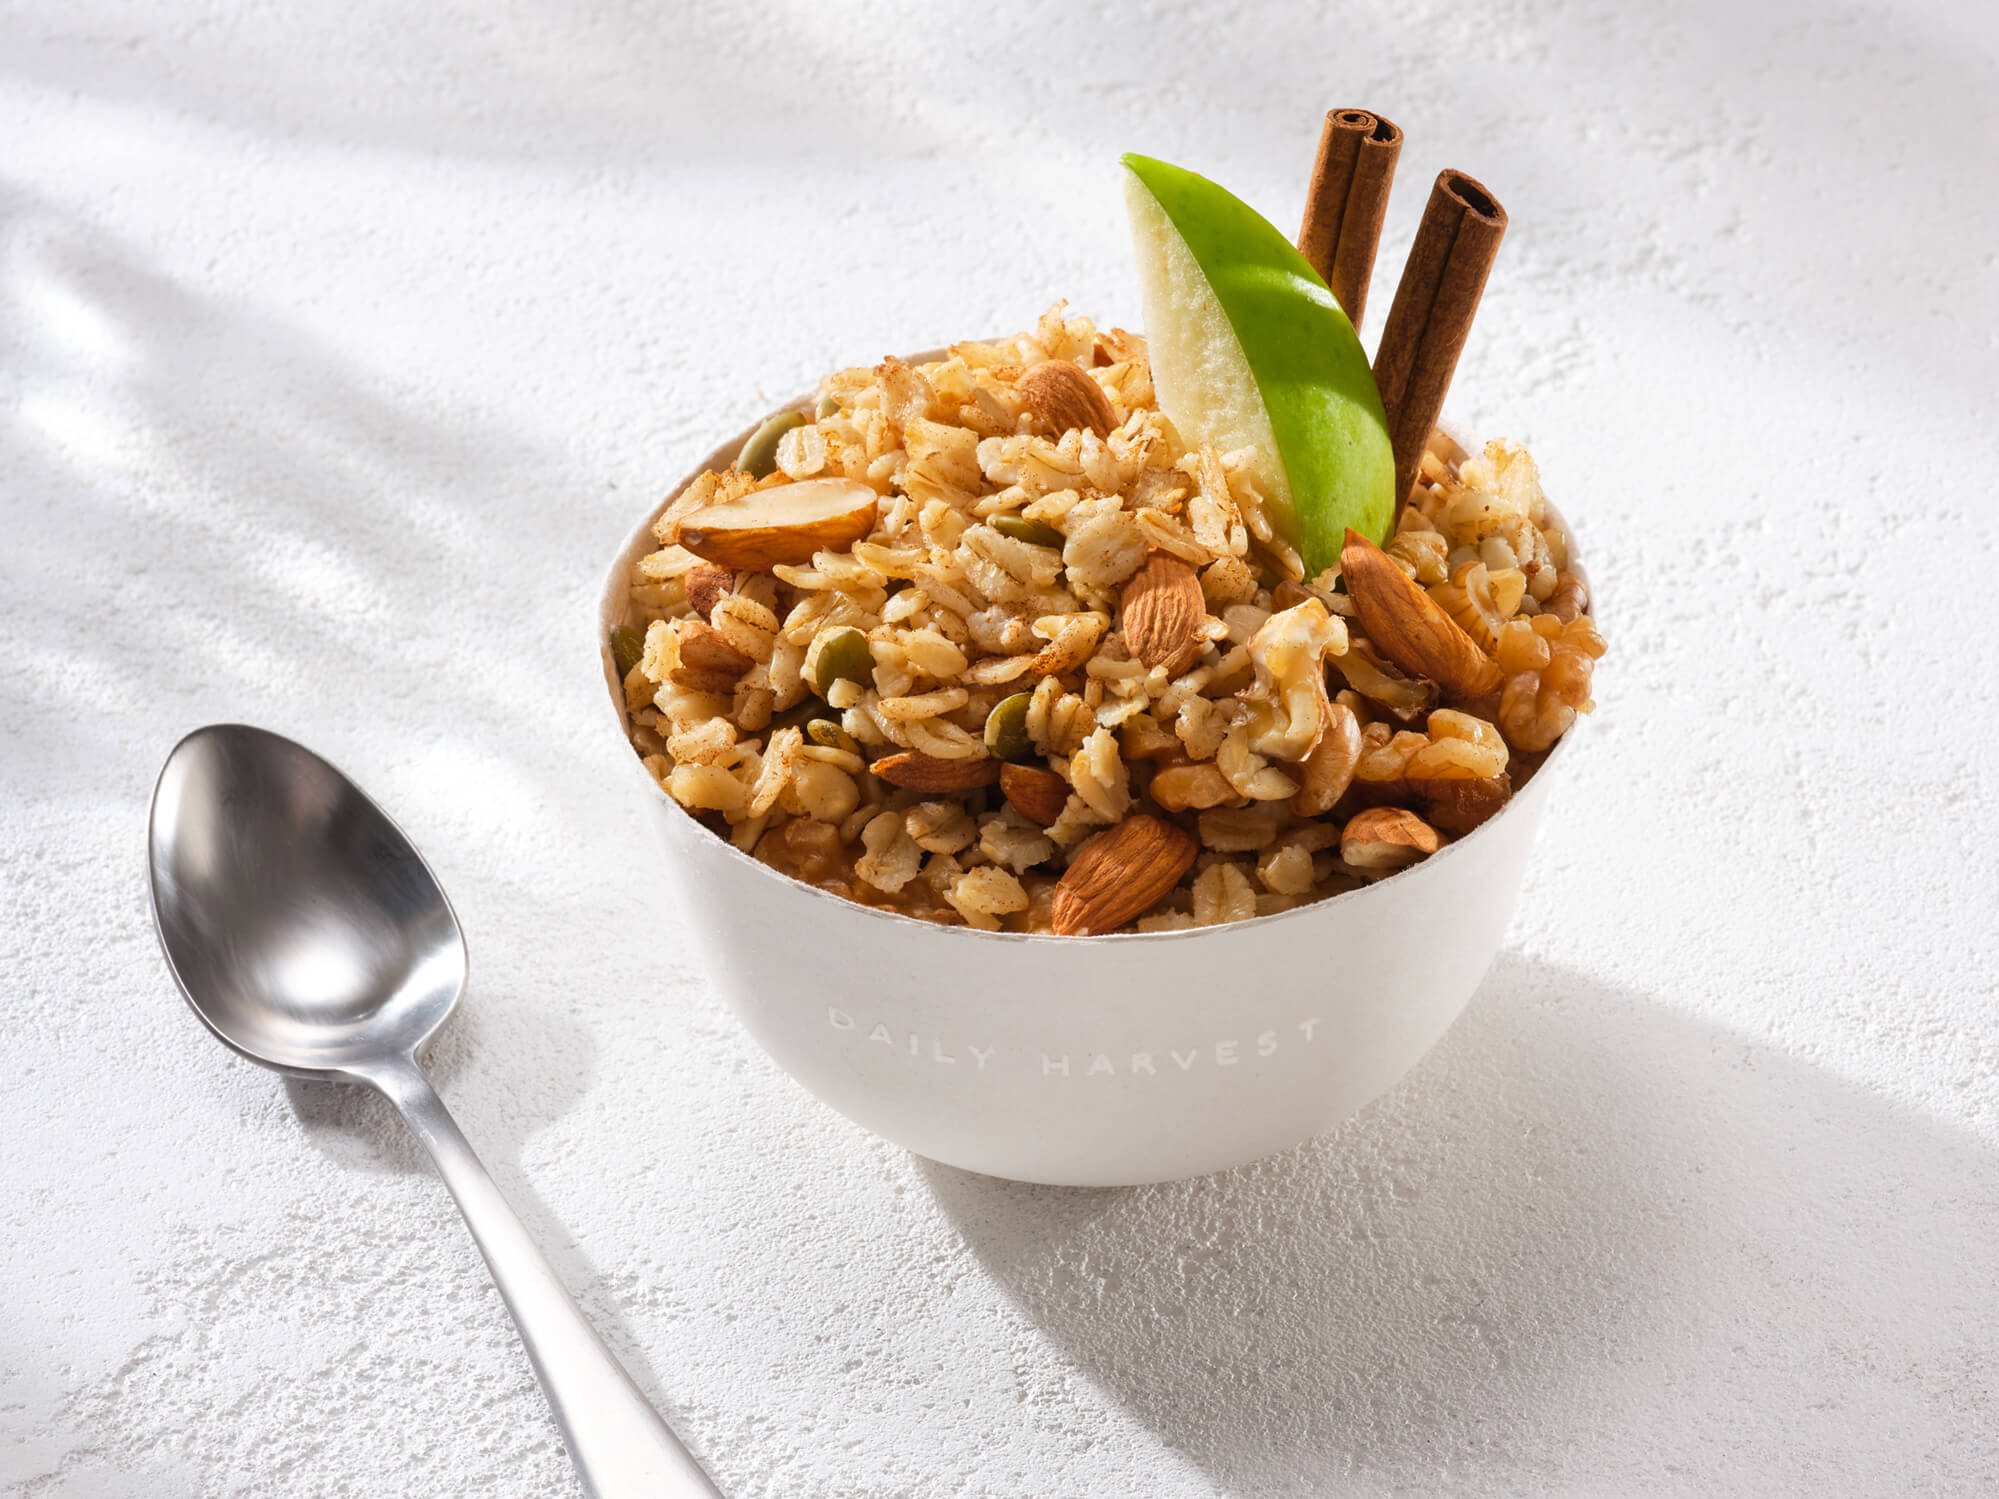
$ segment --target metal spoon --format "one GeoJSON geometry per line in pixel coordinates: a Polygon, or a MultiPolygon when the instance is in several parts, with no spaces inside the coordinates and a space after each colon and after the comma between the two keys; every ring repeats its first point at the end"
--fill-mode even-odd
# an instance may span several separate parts
{"type": "Polygon", "coordinates": [[[239,725],[211,725],[186,736],[169,755],[155,791],[150,817],[149,862],[153,914],[169,965],[190,1006],[224,1043],[251,1060],[292,1076],[365,1083],[387,1095],[423,1142],[463,1213],[517,1327],[588,1494],[600,1499],[720,1499],[715,1489],[590,1327],[456,1126],[416,1061],[416,1053],[450,1014],[465,983],[466,948],[455,914],[429,868],[394,823],[342,773],[300,745],[273,733],[239,725]]]}

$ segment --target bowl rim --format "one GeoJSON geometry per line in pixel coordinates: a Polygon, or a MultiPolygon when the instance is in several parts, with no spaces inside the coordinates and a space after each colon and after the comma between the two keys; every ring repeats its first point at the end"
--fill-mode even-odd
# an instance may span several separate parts
{"type": "MultiPolygon", "coordinates": [[[[1361,887],[1270,914],[1222,924],[1165,931],[1071,935],[980,930],[971,926],[953,927],[862,904],[772,868],[706,827],[666,794],[638,760],[630,740],[630,715],[608,642],[608,631],[627,611],[631,566],[645,550],[657,548],[650,529],[660,513],[695,479],[740,447],[772,414],[811,407],[815,397],[810,393],[775,405],[738,434],[718,445],[702,462],[674,484],[626,536],[606,574],[593,619],[593,640],[601,678],[610,696],[620,752],[646,789],[672,814],[686,818],[693,831],[713,845],[713,851],[753,870],[761,877],[843,909],[846,913],[890,924],[895,931],[924,926],[962,938],[1018,945],[1126,944],[1193,940],[1221,933],[1244,933],[1275,923],[1325,914],[1337,906],[1362,902],[1387,886],[1398,886],[1407,895],[1425,881],[1425,875],[1516,811],[1522,798],[1517,794],[1485,823],[1455,839],[1421,861],[1361,887]]],[[[1580,715],[1534,769],[1533,781],[1540,781],[1565,755],[1582,722],[1580,715]]],[[[1570,539],[1570,568],[1587,584],[1589,577],[1574,555],[1573,532],[1552,502],[1548,509],[1570,539]]],[[[1478,449],[1455,424],[1442,420],[1440,428],[1469,453],[1478,449]]],[[[946,357],[948,350],[938,349],[897,356],[912,364],[946,357]]]]}

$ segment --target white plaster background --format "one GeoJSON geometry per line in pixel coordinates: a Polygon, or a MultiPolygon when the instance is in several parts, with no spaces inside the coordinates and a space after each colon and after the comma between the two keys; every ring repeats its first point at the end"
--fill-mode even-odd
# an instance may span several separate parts
{"type": "Polygon", "coordinates": [[[1556,3],[910,7],[788,0],[738,8],[528,0],[340,6],[42,0],[0,19],[0,977],[0,1493],[36,1499],[576,1494],[503,1309],[439,1185],[372,1099],[285,1084],[226,1055],[183,1010],[154,948],[141,883],[145,796],[167,747],[201,721],[243,717],[301,737],[358,775],[422,843],[468,926],[475,983],[440,1053],[441,1089],[573,1286],[734,1496],[1981,1494],[1999,1485],[1999,951],[1994,759],[1999,20],[1982,5],[1556,3]],[[677,923],[602,725],[587,628],[602,559],[689,460],[823,367],[1026,321],[1057,293],[1106,318],[1136,319],[1114,157],[1139,148],[1213,173],[1290,228],[1325,107],[1375,105],[1409,135],[1375,298],[1377,327],[1430,178],[1448,164],[1481,176],[1514,218],[1451,408],[1475,428],[1526,439],[1591,552],[1613,649],[1504,954],[1464,1021],[1408,1082],[1339,1134],[1227,1177],[1117,1193],[1025,1189],[923,1164],[830,1116],[764,1061],[676,954],[677,923]]]}

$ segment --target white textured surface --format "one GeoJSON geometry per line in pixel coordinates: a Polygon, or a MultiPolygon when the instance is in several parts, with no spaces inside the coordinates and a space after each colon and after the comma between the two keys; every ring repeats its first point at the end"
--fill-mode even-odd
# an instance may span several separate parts
{"type": "Polygon", "coordinates": [[[0,537],[0,960],[7,1020],[0,1116],[0,1493],[46,1499],[575,1494],[510,1326],[441,1190],[372,1100],[282,1084],[215,1047],[173,996],[144,915],[142,811],[157,762],[187,726],[240,716],[301,736],[358,775],[422,842],[470,929],[474,987],[442,1050],[441,1087],[572,1283],[733,1495],[951,1496],[1989,1492],[1999,1481],[1999,1123],[1992,595],[1999,25],[1985,7],[1589,3],[1241,8],[1217,2],[1096,20],[1086,7],[691,6],[75,4],[11,6],[0,26],[0,537]],[[930,1167],[862,1137],[774,1072],[673,957],[676,923],[598,723],[583,631],[600,562],[665,475],[822,366],[1024,321],[1054,292],[1109,317],[1135,317],[1114,155],[1136,147],[1213,172],[1289,227],[1322,108],[1377,105],[1409,134],[1383,265],[1392,277],[1434,171],[1461,165],[1500,194],[1514,220],[1452,407],[1472,427],[1525,438],[1588,541],[1611,635],[1599,720],[1554,808],[1507,952],[1466,1019],[1410,1081],[1338,1136],[1226,1178],[1127,1193],[1026,1190],[930,1167]]]}

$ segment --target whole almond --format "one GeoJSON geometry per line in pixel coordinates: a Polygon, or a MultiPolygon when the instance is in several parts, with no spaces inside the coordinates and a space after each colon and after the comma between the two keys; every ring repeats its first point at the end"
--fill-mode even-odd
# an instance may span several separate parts
{"type": "Polygon", "coordinates": [[[1024,411],[1038,428],[1057,439],[1072,428],[1094,431],[1099,437],[1106,437],[1116,424],[1116,415],[1107,395],[1097,381],[1078,365],[1064,360],[1048,360],[1029,367],[1016,380],[1013,390],[1024,411]]]}
{"type": "Polygon", "coordinates": [[[1401,868],[1435,852],[1441,844],[1437,832],[1414,813],[1399,807],[1385,806],[1366,809],[1350,818],[1342,831],[1341,859],[1348,864],[1360,869],[1387,870],[1401,868]]]}
{"type": "Polygon", "coordinates": [[[1055,824],[1066,805],[1070,789],[1068,783],[1052,770],[1022,764],[1008,763],[1002,765],[999,774],[1000,790],[1011,805],[1037,826],[1045,828],[1055,824]]]}
{"type": "Polygon", "coordinates": [[[1198,573],[1184,561],[1156,552],[1124,586],[1120,602],[1120,622],[1128,651],[1148,667],[1166,666],[1171,674],[1182,669],[1200,649],[1199,631],[1207,615],[1198,573]]]}
{"type": "Polygon", "coordinates": [[[970,790],[992,784],[999,777],[1001,762],[988,757],[945,759],[913,751],[905,751],[877,758],[869,767],[873,773],[891,785],[921,792],[953,792],[970,790]]]}
{"type": "Polygon", "coordinates": [[[1341,574],[1367,637],[1392,663],[1413,674],[1429,678],[1458,697],[1478,697],[1498,690],[1504,679],[1499,667],[1441,607],[1373,542],[1348,528],[1341,556],[1341,574]]]}
{"type": "Polygon", "coordinates": [[[733,569],[703,562],[688,571],[683,581],[687,599],[694,612],[704,621],[710,619],[714,605],[725,595],[733,591],[736,575],[733,569]]]}
{"type": "Polygon", "coordinates": [[[1084,935],[1114,931],[1145,912],[1169,892],[1195,860],[1199,848],[1192,836],[1177,826],[1141,813],[1128,817],[1082,846],[1057,885],[1052,904],[1052,927],[1058,935],[1084,935]]]}

